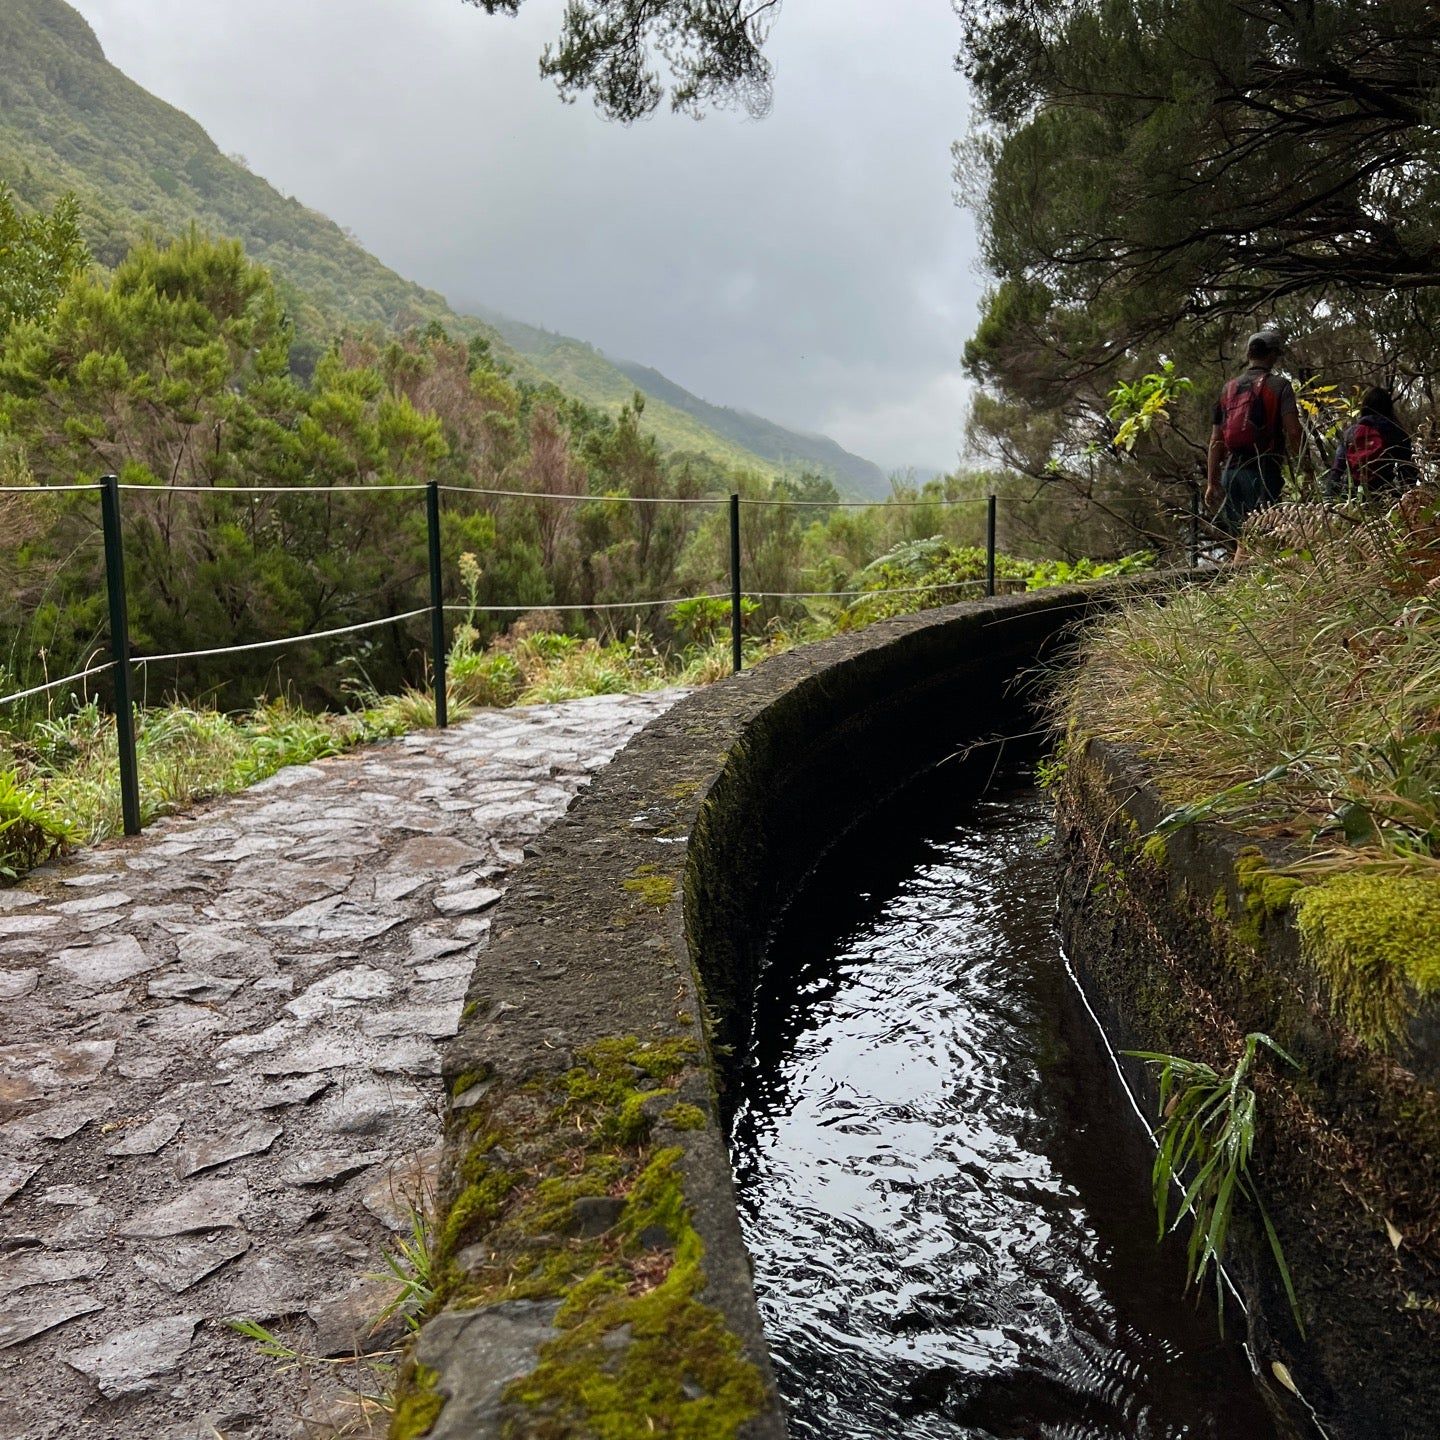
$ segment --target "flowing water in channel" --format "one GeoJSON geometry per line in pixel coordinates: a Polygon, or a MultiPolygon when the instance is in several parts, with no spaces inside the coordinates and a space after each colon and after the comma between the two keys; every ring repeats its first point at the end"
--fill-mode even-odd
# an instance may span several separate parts
{"type": "Polygon", "coordinates": [[[1183,1263],[1176,1241],[1158,1251],[1139,1121],[1122,1096],[1064,966],[1054,927],[1055,872],[1043,848],[1049,809],[1019,764],[1002,768],[977,800],[978,780],[935,773],[869,821],[826,860],[785,915],[757,999],[756,1035],[742,1075],[731,1143],[744,1223],[769,1340],[795,1437],[1038,1440],[1175,1437],[1262,1440],[1276,1435],[1237,1342],[1219,1340],[1213,1308],[1182,1297],[1183,1263]]]}

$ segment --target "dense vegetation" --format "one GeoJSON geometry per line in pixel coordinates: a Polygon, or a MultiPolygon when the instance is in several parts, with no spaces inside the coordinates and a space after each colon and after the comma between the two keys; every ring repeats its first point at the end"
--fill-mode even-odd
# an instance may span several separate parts
{"type": "MultiPolygon", "coordinates": [[[[393,273],[327,217],[280,193],[235,158],[224,156],[195,121],[151,95],[107,62],[89,25],[63,0],[6,0],[0,18],[0,174],[28,211],[48,210],[68,194],[76,197],[81,231],[98,261],[114,267],[139,240],[184,232],[190,225],[240,240],[249,256],[268,267],[293,328],[293,362],[303,372],[338,330],[386,332],[440,324],[459,341],[484,336],[527,384],[550,385],[616,417],[637,385],[591,347],[507,321],[519,343],[512,350],[481,319],[456,313],[444,298],[393,273]]],[[[664,451],[703,454],[773,477],[803,462],[815,468],[805,436],[753,453],[735,426],[719,432],[666,397],[651,399],[646,424],[664,451]]],[[[840,474],[839,456],[826,456],[823,463],[840,474]]]]}
{"type": "Polygon", "coordinates": [[[1251,559],[1225,582],[1130,606],[1087,637],[1084,662],[1066,691],[1061,711],[1074,736],[1117,740],[1140,750],[1173,810],[1158,834],[1210,817],[1259,837],[1291,841],[1297,860],[1263,881],[1257,869],[1257,903],[1271,910],[1294,906],[1306,945],[1330,982],[1337,1009],[1360,1037],[1380,1045],[1398,1037],[1414,998],[1440,993],[1440,631],[1440,505],[1433,490],[1416,490],[1392,514],[1363,516],[1303,506],[1275,512],[1246,539],[1251,559]]]}
{"type": "MultiPolygon", "coordinates": [[[[0,692],[77,671],[106,643],[105,587],[95,491],[49,494],[37,487],[88,483],[109,470],[121,476],[132,641],[139,656],[228,648],[406,614],[428,597],[422,480],[446,484],[441,550],[448,600],[465,611],[449,659],[455,709],[718,678],[728,667],[728,605],[709,597],[727,588],[726,494],[746,495],[740,542],[747,589],[768,593],[745,607],[752,659],[805,638],[967,594],[984,576],[982,477],[957,477],[902,494],[903,503],[843,508],[824,477],[771,480],[703,457],[664,455],[646,429],[641,396],[614,418],[521,379],[478,336],[463,344],[435,323],[382,338],[355,332],[335,338],[303,373],[294,364],[295,334],[271,275],[235,242],[188,231],[169,243],[140,242],[111,272],[87,263],[70,206],[27,218],[0,192],[0,224],[27,277],[0,315],[0,476],[16,492],[0,495],[0,625],[7,637],[0,692]],[[785,598],[804,591],[855,591],[832,599],[785,598]]],[[[140,731],[147,814],[428,718],[424,622],[419,618],[297,647],[146,663],[139,670],[148,710],[140,731]]],[[[114,826],[113,733],[84,686],[8,709],[9,868],[30,863],[59,837],[104,835],[114,826]]],[[[1002,580],[1039,585],[1107,572],[1104,566],[1000,556],[1002,580]]],[[[1024,542],[1023,506],[1013,506],[1002,533],[1024,542]]]]}
{"type": "MultiPolygon", "coordinates": [[[[1288,366],[1310,402],[1378,383],[1394,386],[1412,428],[1433,416],[1437,347],[1437,117],[1431,74],[1440,37],[1434,7],[1416,0],[1380,5],[1350,0],[1204,0],[1184,5],[1102,0],[964,0],[966,67],[979,102],[979,124],[957,152],[957,179],[980,218],[985,258],[995,280],[965,358],[984,393],[972,416],[972,439],[1008,466],[1131,512],[1183,512],[1203,467],[1212,404],[1227,374],[1239,369],[1246,335],[1268,321],[1290,335],[1288,366]],[[1193,386],[1167,395],[1164,445],[1134,450],[1116,441],[1127,414],[1115,414],[1115,394],[1161,372],[1158,355],[1193,386]]],[[[1307,493],[1308,473],[1328,461],[1322,422],[1290,479],[1290,494],[1307,493]]]]}

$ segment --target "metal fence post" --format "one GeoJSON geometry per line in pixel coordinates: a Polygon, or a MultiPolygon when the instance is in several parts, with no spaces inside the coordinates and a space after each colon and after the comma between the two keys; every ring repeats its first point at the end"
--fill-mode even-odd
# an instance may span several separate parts
{"type": "Polygon", "coordinates": [[[997,497],[991,493],[987,500],[986,541],[986,594],[993,597],[996,593],[996,541],[997,497]]]}
{"type": "Polygon", "coordinates": [[[432,672],[436,723],[440,729],[448,726],[448,706],[440,524],[440,500],[438,482],[431,480],[426,484],[426,504],[431,621],[432,672]]]}
{"type": "Polygon", "coordinates": [[[105,569],[110,621],[110,647],[114,678],[114,701],[123,828],[125,835],[138,835],[141,829],[141,821],[134,719],[131,690],[130,651],[118,477],[111,473],[102,478],[101,498],[105,569]]]}
{"type": "Polygon", "coordinates": [[[740,529],[740,497],[738,493],[732,493],[729,506],[732,661],[733,673],[740,674],[743,664],[742,641],[742,607],[740,529]]]}
{"type": "Polygon", "coordinates": [[[1191,483],[1190,490],[1189,545],[1190,564],[1192,568],[1198,567],[1200,548],[1200,493],[1198,483],[1191,483]]]}

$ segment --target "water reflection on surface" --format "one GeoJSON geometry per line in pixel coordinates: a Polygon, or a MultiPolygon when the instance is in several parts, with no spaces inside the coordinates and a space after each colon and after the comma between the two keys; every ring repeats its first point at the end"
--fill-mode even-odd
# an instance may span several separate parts
{"type": "Polygon", "coordinates": [[[757,1002],[757,1035],[743,1072],[731,1148],[768,1336],[796,1437],[1076,1437],[1267,1437],[1275,1434],[1238,1346],[1219,1342],[1213,1312],[1181,1299],[1180,1257],[1157,1251],[1144,1157],[1133,1144],[1136,1121],[1095,1056],[1089,1024],[1065,974],[1053,926],[1054,876],[1039,845],[1047,830],[1047,808],[1014,766],[977,802],[959,784],[932,778],[874,819],[825,863],[784,919],[757,1002]]]}

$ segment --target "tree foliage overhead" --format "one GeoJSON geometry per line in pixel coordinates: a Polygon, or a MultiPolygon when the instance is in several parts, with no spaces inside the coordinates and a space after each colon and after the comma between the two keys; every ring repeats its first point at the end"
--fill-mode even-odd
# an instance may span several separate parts
{"type": "MultiPolygon", "coordinates": [[[[654,113],[665,96],[665,83],[655,58],[669,71],[671,108],[698,116],[708,107],[739,103],[755,118],[768,112],[771,101],[771,68],[762,51],[782,0],[568,0],[559,42],[546,47],[540,63],[541,75],[555,80],[562,95],[569,101],[591,91],[603,116],[628,123],[654,113]]],[[[516,15],[525,0],[465,0],[490,14],[516,15]]]]}
{"type": "Polygon", "coordinates": [[[1426,327],[1433,319],[1440,252],[1440,9],[1422,0],[957,0],[966,24],[965,67],[977,90],[985,126],[961,158],[973,187],[976,167],[985,172],[981,209],[987,261],[1013,292],[1008,303],[1068,310],[1100,323],[1059,324],[1055,343],[1077,361],[1097,361],[1119,346],[1155,340],[1184,322],[1253,314],[1302,296],[1305,304],[1379,305],[1379,329],[1393,335],[1426,327]]]}
{"type": "Polygon", "coordinates": [[[971,436],[994,456],[1042,484],[1058,483],[1133,517],[1150,507],[1158,530],[1181,523],[1203,462],[1214,397],[1260,322],[1276,322],[1290,337],[1287,362],[1300,388],[1309,463],[1324,462],[1323,444],[1349,387],[1388,383],[1412,406],[1434,403],[1440,344],[1440,8],[1415,0],[956,0],[966,27],[962,66],[974,83],[980,114],[969,140],[957,148],[957,177],[980,217],[985,259],[996,280],[965,352],[967,370],[984,385],[972,411],[971,436]]]}

